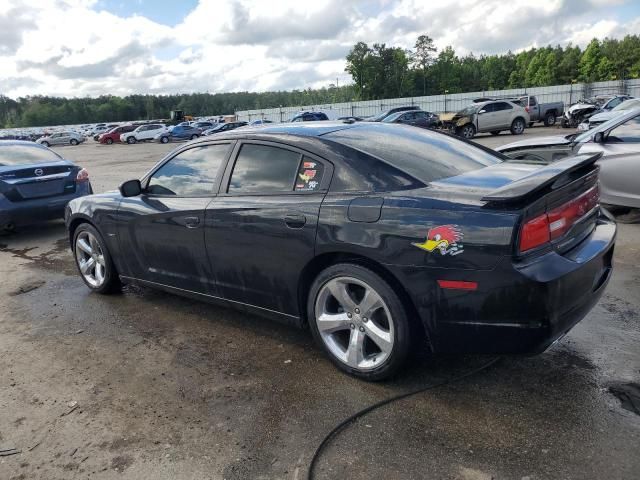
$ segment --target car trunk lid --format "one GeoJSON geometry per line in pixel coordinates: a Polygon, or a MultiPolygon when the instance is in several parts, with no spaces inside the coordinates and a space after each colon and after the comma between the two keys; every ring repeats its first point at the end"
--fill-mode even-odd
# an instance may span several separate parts
{"type": "Polygon", "coordinates": [[[13,202],[25,200],[73,193],[75,189],[75,176],[78,168],[65,162],[56,162],[22,165],[0,168],[0,192],[8,199],[13,202]]]}

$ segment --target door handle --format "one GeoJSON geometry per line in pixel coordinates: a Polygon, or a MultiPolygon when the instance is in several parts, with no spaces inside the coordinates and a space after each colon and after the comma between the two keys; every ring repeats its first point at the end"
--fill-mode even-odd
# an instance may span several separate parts
{"type": "Polygon", "coordinates": [[[284,219],[286,225],[291,228],[301,228],[305,225],[306,221],[306,217],[303,215],[291,214],[287,214],[284,219]]]}
{"type": "Polygon", "coordinates": [[[200,221],[199,217],[185,217],[184,220],[184,225],[188,228],[196,228],[200,225],[200,221]]]}

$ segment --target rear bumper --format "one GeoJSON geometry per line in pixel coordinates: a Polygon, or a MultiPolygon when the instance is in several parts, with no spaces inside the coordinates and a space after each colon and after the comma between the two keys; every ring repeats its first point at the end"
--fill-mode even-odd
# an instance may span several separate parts
{"type": "Polygon", "coordinates": [[[76,184],[76,192],[65,195],[26,200],[18,202],[11,202],[0,194],[0,229],[10,225],[21,226],[58,218],[63,218],[66,205],[73,199],[91,194],[92,190],[90,182],[76,184]]]}
{"type": "MultiPolygon", "coordinates": [[[[602,217],[590,236],[569,252],[562,255],[552,252],[527,263],[517,264],[507,257],[492,271],[450,271],[426,272],[422,268],[422,276],[437,274],[438,279],[463,280],[479,283],[476,291],[447,290],[439,288],[433,277],[428,280],[434,283],[427,292],[410,292],[428,334],[431,349],[435,352],[458,353],[536,354],[543,351],[560,338],[586,316],[603,294],[611,274],[616,231],[615,222],[602,217]]],[[[417,272],[410,272],[415,277],[417,272]]]]}

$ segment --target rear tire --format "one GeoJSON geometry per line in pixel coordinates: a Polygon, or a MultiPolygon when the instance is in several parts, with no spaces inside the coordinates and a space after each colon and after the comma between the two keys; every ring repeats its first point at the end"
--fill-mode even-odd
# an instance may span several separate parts
{"type": "Polygon", "coordinates": [[[83,223],[75,229],[73,240],[73,251],[76,265],[81,277],[86,285],[93,291],[102,294],[112,293],[120,290],[121,284],[119,277],[105,242],[103,238],[96,228],[88,223],[83,223]]]}
{"type": "Polygon", "coordinates": [[[470,124],[466,124],[458,129],[458,135],[464,138],[469,140],[474,138],[476,131],[474,125],[470,124]]]}
{"type": "Polygon", "coordinates": [[[500,131],[491,131],[490,133],[495,136],[499,135],[502,132],[500,131]]]}
{"type": "Polygon", "coordinates": [[[130,144],[135,144],[137,140],[136,139],[135,137],[131,136],[127,138],[127,143],[130,144]]]}
{"type": "Polygon", "coordinates": [[[548,127],[555,125],[556,121],[556,115],[553,113],[549,113],[545,116],[544,124],[548,127]]]}
{"type": "Polygon", "coordinates": [[[71,145],[73,146],[78,145],[78,141],[75,139],[71,139],[70,142],[71,145]]]}
{"type": "Polygon", "coordinates": [[[110,145],[113,144],[113,139],[109,138],[106,139],[106,144],[110,145]]]}
{"type": "Polygon", "coordinates": [[[167,136],[163,136],[162,138],[161,136],[161,140],[160,138],[161,143],[165,144],[169,142],[169,138],[167,136]]]}
{"type": "Polygon", "coordinates": [[[369,269],[356,264],[342,263],[328,267],[318,275],[311,286],[307,302],[307,313],[311,330],[316,341],[339,369],[351,375],[369,381],[379,381],[393,376],[404,364],[410,349],[411,342],[410,327],[406,311],[399,297],[384,279],[369,269]]]}
{"type": "Polygon", "coordinates": [[[521,118],[516,118],[512,123],[510,129],[511,133],[514,135],[519,135],[523,133],[525,128],[525,123],[523,119],[521,118]]]}

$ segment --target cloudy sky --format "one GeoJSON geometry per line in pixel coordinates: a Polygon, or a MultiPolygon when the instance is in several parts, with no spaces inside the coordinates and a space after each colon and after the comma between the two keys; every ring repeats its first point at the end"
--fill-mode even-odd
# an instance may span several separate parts
{"type": "Polygon", "coordinates": [[[0,0],[0,93],[12,97],[40,94],[67,96],[94,96],[102,94],[212,92],[248,90],[257,91],[327,86],[338,78],[341,84],[350,80],[344,71],[344,57],[356,41],[385,43],[410,48],[418,35],[425,33],[432,37],[439,48],[452,44],[458,53],[499,53],[552,43],[585,45],[592,37],[619,36],[640,32],[640,2],[619,0],[462,0],[437,2],[421,0],[86,0],[0,0]]]}

